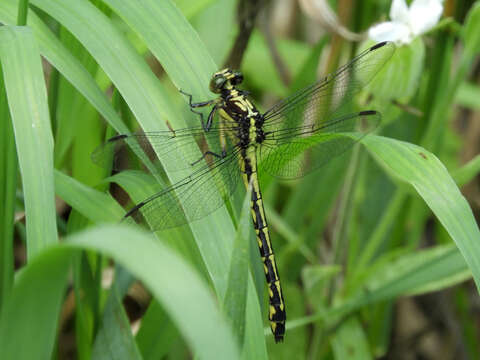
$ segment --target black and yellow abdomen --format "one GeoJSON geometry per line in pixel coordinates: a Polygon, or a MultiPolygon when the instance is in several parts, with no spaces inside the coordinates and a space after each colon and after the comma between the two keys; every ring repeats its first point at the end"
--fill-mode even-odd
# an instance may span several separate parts
{"type": "Polygon", "coordinates": [[[256,157],[256,150],[254,145],[250,145],[242,155],[241,165],[243,178],[246,187],[251,184],[252,188],[251,197],[251,211],[257,240],[261,258],[263,263],[268,288],[269,302],[269,316],[270,326],[276,342],[283,341],[285,330],[286,314],[284,301],[276,262],[264,209],[262,196],[258,180],[256,157]]]}

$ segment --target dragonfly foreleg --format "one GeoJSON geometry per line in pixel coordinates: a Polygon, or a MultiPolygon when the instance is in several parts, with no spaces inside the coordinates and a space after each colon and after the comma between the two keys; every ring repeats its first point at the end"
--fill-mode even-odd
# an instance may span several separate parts
{"type": "Polygon", "coordinates": [[[208,117],[208,118],[206,125],[204,121],[203,114],[202,113],[194,110],[196,108],[210,106],[217,103],[217,99],[210,100],[201,102],[192,102],[193,98],[191,94],[185,92],[180,89],[179,92],[188,97],[189,101],[190,111],[198,115],[200,118],[202,126],[203,129],[208,132],[211,126],[216,109],[215,107],[212,109],[208,117]]]}

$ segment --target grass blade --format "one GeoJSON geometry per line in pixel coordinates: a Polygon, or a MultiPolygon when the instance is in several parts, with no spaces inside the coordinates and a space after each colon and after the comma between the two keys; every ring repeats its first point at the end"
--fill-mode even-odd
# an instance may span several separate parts
{"type": "Polygon", "coordinates": [[[10,360],[47,359],[51,358],[55,340],[58,318],[66,284],[71,255],[69,250],[53,247],[37,255],[17,277],[11,296],[7,301],[0,316],[0,347],[3,360],[10,360]],[[28,346],[24,345],[28,340],[28,346]]]}
{"type": "Polygon", "coordinates": [[[72,236],[66,243],[67,247],[93,250],[111,257],[118,263],[122,265],[149,288],[168,313],[174,323],[201,359],[239,359],[239,354],[234,339],[225,319],[221,315],[213,298],[207,286],[191,268],[168,248],[157,242],[153,241],[151,234],[146,234],[130,227],[122,226],[106,226],[72,236]],[[134,238],[136,243],[131,243],[134,238]]]}
{"type": "Polygon", "coordinates": [[[233,329],[237,337],[237,340],[240,345],[244,343],[245,329],[245,317],[246,303],[248,291],[248,277],[249,251],[249,234],[251,234],[250,227],[251,187],[248,188],[242,208],[238,226],[236,238],[234,243],[229,272],[229,278],[227,290],[224,302],[226,313],[230,320],[233,329]]]}
{"type": "MultiPolygon", "coordinates": [[[[27,23],[33,30],[42,55],[80,92],[117,131],[122,132],[126,132],[127,128],[123,123],[116,113],[105,95],[92,77],[80,62],[70,53],[36,14],[35,12],[29,11],[27,23]]],[[[6,24],[15,24],[15,16],[18,5],[18,0],[6,0],[0,2],[0,21],[6,24]]]]}
{"type": "Polygon", "coordinates": [[[380,160],[390,173],[413,186],[430,208],[455,242],[471,270],[478,290],[480,287],[480,245],[479,241],[480,233],[469,204],[460,192],[457,186],[443,165],[435,156],[419,146],[395,140],[377,136],[368,136],[362,142],[373,155],[380,160]]]}
{"type": "Polygon", "coordinates": [[[6,95],[0,63],[0,203],[4,205],[0,207],[0,277],[0,310],[4,300],[9,296],[13,282],[14,273],[13,246],[13,239],[15,204],[17,177],[18,168],[13,129],[9,113],[6,95]]]}
{"type": "Polygon", "coordinates": [[[0,52],[11,117],[12,118],[25,200],[27,239],[27,254],[30,259],[40,252],[44,247],[57,241],[56,216],[54,197],[53,166],[53,139],[51,131],[45,83],[38,47],[31,30],[26,27],[20,27],[2,26],[0,30],[0,52]]]}

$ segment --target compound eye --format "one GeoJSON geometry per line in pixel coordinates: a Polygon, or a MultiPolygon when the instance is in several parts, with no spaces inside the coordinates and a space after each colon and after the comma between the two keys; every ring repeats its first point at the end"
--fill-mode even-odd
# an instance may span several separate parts
{"type": "Polygon", "coordinates": [[[209,87],[211,92],[216,93],[220,93],[225,83],[225,78],[220,76],[219,77],[215,77],[211,79],[209,87]]]}
{"type": "Polygon", "coordinates": [[[235,74],[234,72],[234,77],[231,82],[232,82],[232,85],[238,85],[242,83],[243,81],[243,74],[240,72],[236,72],[235,74]]]}

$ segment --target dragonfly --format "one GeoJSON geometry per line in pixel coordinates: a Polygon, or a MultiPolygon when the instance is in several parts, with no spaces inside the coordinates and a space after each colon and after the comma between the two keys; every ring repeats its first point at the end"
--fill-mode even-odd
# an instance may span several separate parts
{"type": "Polygon", "coordinates": [[[153,232],[179,226],[203,218],[220,207],[235,190],[240,178],[246,186],[251,186],[251,214],[259,250],[265,273],[269,299],[268,319],[275,342],[283,342],[285,331],[286,309],[259,182],[259,174],[265,173],[280,178],[290,179],[302,176],[342,154],[379,125],[381,116],[376,110],[369,110],[351,113],[347,105],[357,93],[366,86],[392,56],[396,46],[389,42],[383,42],[366,49],[336,71],[279,102],[262,114],[249,99],[247,92],[238,88],[244,79],[242,73],[228,68],[217,72],[212,76],[209,88],[217,97],[207,101],[193,102],[192,95],[182,92],[188,99],[190,109],[200,117],[201,126],[149,133],[136,133],[116,135],[92,153],[93,161],[99,164],[108,164],[113,158],[114,168],[123,161],[126,149],[141,159],[149,170],[160,177],[179,171],[188,171],[189,175],[153,194],[130,209],[125,216],[150,227],[153,232]],[[211,107],[207,119],[199,109],[204,107],[211,107]]]}

